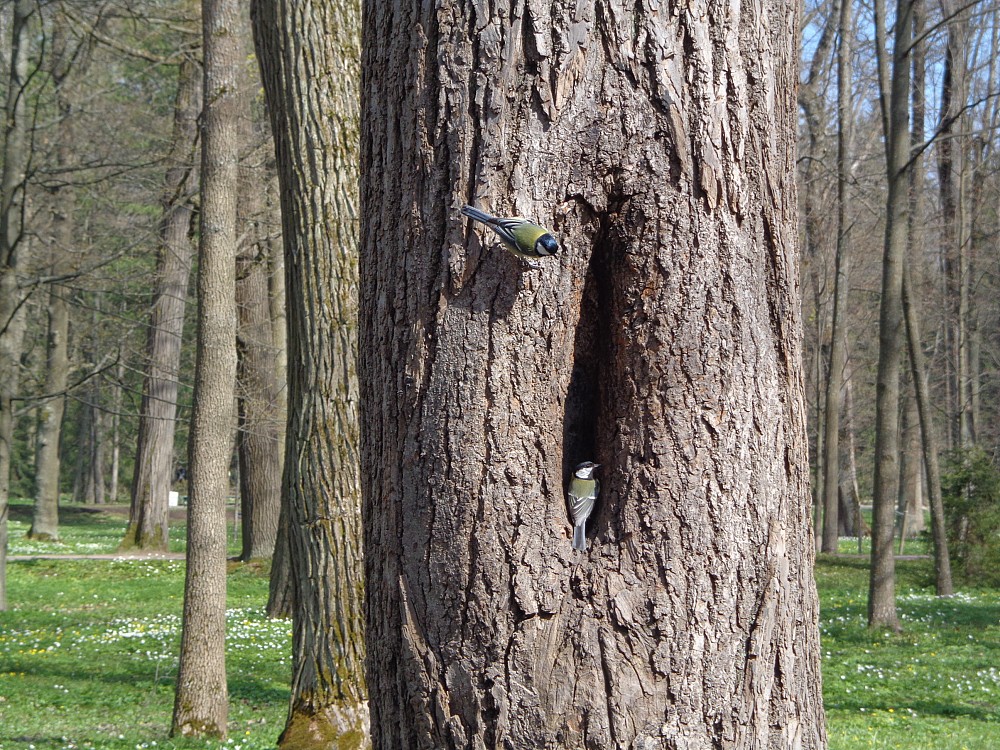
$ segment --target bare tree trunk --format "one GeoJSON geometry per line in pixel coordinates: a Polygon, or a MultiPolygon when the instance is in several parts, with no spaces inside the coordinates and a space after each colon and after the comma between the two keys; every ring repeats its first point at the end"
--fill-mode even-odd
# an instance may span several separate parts
{"type": "Polygon", "coordinates": [[[953,586],[943,505],[937,443],[923,353],[920,341],[920,325],[912,299],[910,274],[908,267],[904,272],[903,294],[902,299],[906,317],[907,342],[916,394],[922,437],[924,465],[926,471],[931,513],[932,533],[934,546],[936,592],[938,596],[949,596],[953,594],[953,586]]]}
{"type": "MultiPolygon", "coordinates": [[[[46,394],[55,394],[40,405],[36,449],[36,487],[33,519],[28,535],[31,539],[57,540],[59,535],[60,438],[65,404],[65,392],[70,367],[68,353],[69,313],[66,288],[52,284],[49,289],[46,373],[43,387],[46,394]]],[[[60,236],[59,245],[69,239],[69,230],[68,218],[64,215],[56,219],[56,234],[60,236]],[[65,221],[65,227],[60,226],[65,221]]]]}
{"type": "Polygon", "coordinates": [[[848,213],[851,153],[851,122],[853,118],[852,91],[852,0],[840,0],[838,63],[838,135],[837,170],[838,174],[837,209],[837,239],[835,263],[830,355],[825,398],[824,483],[824,517],[821,548],[823,552],[836,553],[838,548],[838,522],[840,475],[840,426],[841,392],[846,361],[846,320],[849,286],[849,260],[848,256],[850,224],[848,213]]]}
{"type": "Polygon", "coordinates": [[[824,87],[828,76],[830,51],[837,37],[837,2],[831,6],[815,49],[806,78],[799,90],[799,103],[803,111],[808,147],[803,164],[802,172],[805,184],[801,192],[803,199],[802,210],[805,246],[804,263],[811,283],[815,307],[810,316],[814,321],[816,345],[811,370],[814,382],[815,420],[816,435],[815,460],[810,463],[815,469],[812,485],[814,537],[818,551],[823,537],[824,509],[828,472],[826,462],[827,414],[826,395],[827,371],[830,336],[829,314],[824,301],[826,297],[827,236],[829,232],[825,222],[826,207],[822,187],[828,182],[823,165],[828,156],[828,128],[824,87]]]}
{"type": "Polygon", "coordinates": [[[281,451],[279,439],[283,433],[282,424],[284,416],[279,410],[276,352],[272,338],[273,331],[269,302],[267,245],[254,241],[238,256],[236,289],[239,329],[237,340],[238,364],[239,425],[238,445],[240,469],[242,540],[241,560],[271,558],[277,537],[281,494],[281,451]]]}
{"type": "Polygon", "coordinates": [[[227,537],[226,512],[234,422],[237,318],[235,300],[235,276],[238,161],[239,72],[244,53],[242,16],[238,0],[202,0],[204,67],[202,138],[201,229],[198,281],[198,326],[194,400],[189,445],[190,487],[183,627],[171,735],[225,738],[227,732],[228,698],[225,667],[226,556],[227,537]]]}
{"type": "Polygon", "coordinates": [[[899,469],[899,427],[898,418],[900,365],[903,345],[902,276],[906,250],[909,207],[908,161],[910,157],[909,108],[910,63],[909,47],[912,36],[910,0],[897,0],[891,71],[888,76],[883,73],[888,67],[885,39],[885,1],[876,0],[877,44],[882,81],[888,80],[891,90],[883,88],[880,93],[885,133],[886,171],[888,182],[879,325],[879,349],[876,394],[876,423],[871,568],[868,607],[868,620],[871,627],[899,628],[895,604],[895,563],[893,546],[899,469]]]}
{"type": "MultiPolygon", "coordinates": [[[[304,3],[258,0],[253,5],[255,38],[271,115],[281,189],[289,322],[288,354],[289,412],[284,483],[285,505],[293,586],[293,680],[289,715],[278,745],[293,750],[367,745],[368,715],[363,667],[363,625],[357,372],[357,178],[360,6],[353,0],[309,0],[304,3]]],[[[272,602],[277,583],[272,577],[272,602]]]]}
{"type": "Polygon", "coordinates": [[[949,317],[951,325],[949,340],[952,346],[951,355],[954,378],[952,411],[958,447],[965,449],[974,444],[974,427],[971,421],[971,402],[968,331],[970,275],[968,265],[970,249],[970,215],[968,206],[967,179],[968,117],[963,113],[967,101],[969,88],[966,54],[969,27],[967,15],[960,7],[964,4],[951,0],[943,3],[943,11],[951,17],[947,25],[947,41],[941,89],[941,118],[940,135],[936,141],[938,156],[938,181],[942,212],[941,239],[949,317]]]}
{"type": "Polygon", "coordinates": [[[251,106],[253,92],[261,87],[259,75],[255,64],[253,68],[244,67],[240,81],[240,141],[244,153],[240,166],[240,195],[237,220],[241,230],[241,246],[237,256],[236,295],[238,318],[237,347],[237,387],[239,426],[237,441],[239,465],[242,548],[240,560],[271,559],[279,527],[285,413],[279,396],[284,384],[279,379],[277,352],[273,338],[272,304],[270,299],[271,251],[268,197],[271,175],[265,171],[274,164],[263,153],[273,154],[273,147],[268,134],[260,133],[251,106]]]}
{"type": "Polygon", "coordinates": [[[10,67],[5,110],[3,160],[0,170],[0,612],[7,609],[6,584],[7,528],[11,460],[14,424],[12,401],[18,390],[21,351],[24,329],[23,296],[18,287],[19,276],[29,264],[30,245],[23,234],[24,195],[29,152],[27,137],[26,98],[24,91],[28,76],[29,25],[36,8],[34,0],[15,0],[11,28],[10,67]]]}
{"type": "Polygon", "coordinates": [[[201,83],[196,62],[187,58],[179,65],[172,138],[162,203],[163,209],[155,290],[146,346],[147,360],[132,486],[129,525],[121,545],[123,549],[133,548],[166,550],[168,546],[168,496],[173,475],[174,439],[180,357],[193,248],[190,236],[193,213],[192,195],[196,184],[195,150],[198,143],[197,120],[201,107],[201,83]]]}
{"type": "Polygon", "coordinates": [[[854,516],[854,524],[858,542],[858,550],[859,554],[863,552],[863,537],[870,535],[871,531],[862,514],[858,477],[856,454],[857,454],[855,432],[855,414],[853,394],[853,383],[852,376],[847,376],[845,380],[845,410],[847,421],[849,469],[852,508],[854,516]]]}
{"type": "Polygon", "coordinates": [[[85,487],[90,469],[90,456],[92,452],[91,444],[93,433],[92,426],[93,410],[86,402],[81,405],[81,415],[77,429],[77,451],[76,464],[74,472],[73,497],[75,503],[85,503],[85,487]]]}
{"type": "Polygon", "coordinates": [[[901,435],[901,454],[897,504],[897,526],[899,530],[899,554],[903,554],[906,540],[923,529],[922,488],[922,459],[918,409],[915,396],[911,396],[907,387],[903,400],[901,435]]]}
{"type": "MultiPolygon", "coordinates": [[[[27,536],[38,539],[57,539],[60,477],[60,445],[67,384],[70,368],[68,353],[70,288],[51,283],[48,292],[48,327],[44,394],[50,396],[40,405],[36,449],[36,488],[33,522],[27,536]]],[[[43,57],[43,63],[55,90],[56,107],[59,114],[55,151],[56,166],[61,173],[73,174],[76,143],[76,80],[86,72],[90,59],[88,44],[75,39],[68,20],[59,5],[53,9],[50,45],[43,57]]],[[[76,189],[69,180],[49,189],[53,220],[49,251],[48,274],[54,277],[73,271],[71,259],[76,248],[76,189]]]]}
{"type": "MultiPolygon", "coordinates": [[[[284,427],[287,422],[287,351],[284,254],[280,236],[280,224],[281,220],[279,179],[276,170],[268,188],[268,205],[279,226],[271,232],[271,246],[268,256],[270,262],[269,293],[274,344],[278,355],[276,365],[279,388],[279,408],[286,418],[282,433],[281,455],[283,467],[286,441],[284,427]]],[[[293,586],[290,557],[290,528],[288,520],[288,495],[282,493],[281,506],[279,511],[278,530],[271,566],[269,585],[269,595],[266,611],[270,617],[291,617],[293,610],[293,586]]]]}
{"type": "Polygon", "coordinates": [[[86,408],[89,412],[87,423],[89,427],[87,450],[83,455],[83,503],[90,505],[105,504],[105,480],[104,465],[105,461],[104,446],[104,412],[100,405],[101,398],[100,385],[94,381],[88,391],[86,408]]]}
{"type": "Polygon", "coordinates": [[[744,4],[738,12],[702,2],[681,13],[637,5],[531,5],[511,19],[501,7],[369,1],[364,4],[360,357],[368,666],[375,748],[820,748],[826,745],[820,684],[797,277],[794,160],[797,3],[744,4]],[[538,220],[557,234],[561,253],[530,268],[460,219],[462,203],[538,220]],[[602,462],[600,506],[590,518],[588,551],[572,550],[565,491],[570,466],[587,459],[602,462]]]}
{"type": "Polygon", "coordinates": [[[123,396],[123,384],[125,373],[125,364],[121,347],[119,349],[119,361],[116,368],[115,381],[112,402],[112,428],[111,447],[112,451],[110,475],[110,485],[109,494],[111,503],[117,504],[119,500],[119,484],[121,441],[121,415],[123,396]]]}
{"type": "MultiPolygon", "coordinates": [[[[909,262],[904,265],[902,299],[906,324],[907,346],[919,422],[924,470],[926,474],[934,547],[936,593],[940,596],[951,596],[953,590],[942,497],[937,434],[933,420],[931,395],[928,384],[927,368],[921,342],[921,326],[919,312],[913,297],[924,247],[925,233],[920,218],[924,216],[924,162],[922,153],[913,156],[910,192],[911,213],[909,262]]],[[[913,143],[922,143],[924,139],[924,116],[925,110],[924,85],[926,78],[926,56],[925,43],[919,40],[913,47],[913,84],[911,88],[913,105],[913,143]]],[[[926,8],[924,0],[913,0],[913,39],[922,39],[926,22],[926,8]]]]}

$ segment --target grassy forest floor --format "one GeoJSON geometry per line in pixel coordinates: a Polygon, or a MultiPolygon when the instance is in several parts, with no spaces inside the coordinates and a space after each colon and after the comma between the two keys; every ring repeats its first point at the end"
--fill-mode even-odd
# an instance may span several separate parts
{"type": "MultiPolygon", "coordinates": [[[[175,560],[37,560],[10,562],[8,574],[10,612],[0,613],[0,750],[215,748],[254,750],[272,748],[283,723],[288,696],[291,639],[289,622],[266,619],[263,609],[267,594],[266,570],[254,565],[231,564],[229,580],[229,631],[227,659],[230,690],[230,739],[225,742],[176,741],[168,738],[179,637],[184,562],[175,560]]],[[[874,748],[901,750],[987,750],[1000,747],[1000,591],[967,588],[949,600],[933,597],[930,560],[910,559],[898,562],[898,602],[904,630],[900,635],[865,628],[867,577],[865,557],[821,556],[816,567],[822,610],[824,692],[831,750],[874,748]]],[[[30,521],[30,506],[14,502],[10,527],[10,555],[113,553],[125,528],[123,515],[70,507],[62,509],[63,544],[28,543],[23,537],[30,521]]],[[[172,529],[172,551],[183,549],[183,524],[172,529]]],[[[857,551],[846,540],[842,552],[857,551]]],[[[915,544],[907,552],[922,552],[915,544]]]]}

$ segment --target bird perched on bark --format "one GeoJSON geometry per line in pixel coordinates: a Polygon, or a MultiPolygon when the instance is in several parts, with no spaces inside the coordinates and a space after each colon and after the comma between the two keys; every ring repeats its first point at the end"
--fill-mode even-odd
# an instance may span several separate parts
{"type": "Polygon", "coordinates": [[[569,506],[574,526],[572,545],[574,549],[583,551],[587,550],[586,531],[586,522],[592,511],[599,493],[599,481],[593,477],[593,472],[601,465],[587,461],[576,466],[568,489],[569,506]]]}
{"type": "Polygon", "coordinates": [[[491,228],[499,237],[503,245],[517,257],[528,260],[553,256],[558,252],[559,246],[553,235],[546,228],[520,217],[504,218],[495,217],[468,204],[461,207],[462,214],[482,223],[491,228]]]}

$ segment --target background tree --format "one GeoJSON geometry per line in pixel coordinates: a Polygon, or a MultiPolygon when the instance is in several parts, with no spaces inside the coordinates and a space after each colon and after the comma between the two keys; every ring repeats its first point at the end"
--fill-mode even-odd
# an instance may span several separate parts
{"type": "Polygon", "coordinates": [[[823,472],[823,509],[822,552],[837,552],[839,535],[840,473],[840,427],[841,393],[846,362],[845,318],[847,313],[849,282],[849,247],[850,219],[848,215],[848,205],[851,176],[851,121],[853,116],[852,93],[852,39],[853,35],[852,0],[841,0],[838,24],[837,71],[837,229],[834,270],[829,363],[826,379],[823,472]]]}
{"type": "Polygon", "coordinates": [[[278,745],[288,748],[360,747],[367,742],[368,726],[363,658],[362,580],[357,372],[357,195],[360,8],[354,0],[310,0],[304,4],[281,0],[255,0],[252,6],[255,37],[273,130],[281,191],[288,308],[288,358],[289,412],[283,494],[292,589],[294,667],[289,715],[278,745]]]}
{"type": "Polygon", "coordinates": [[[272,192],[273,148],[266,124],[253,104],[253,93],[260,88],[256,61],[250,59],[240,79],[241,95],[240,136],[243,154],[241,158],[238,217],[242,237],[237,257],[236,296],[238,319],[237,344],[237,389],[239,430],[237,440],[239,464],[242,542],[241,560],[271,558],[278,533],[280,505],[285,414],[282,396],[285,386],[278,363],[279,352],[275,342],[271,300],[272,254],[282,252],[272,219],[280,220],[276,190],[272,192]]]}
{"type": "Polygon", "coordinates": [[[129,524],[122,544],[122,548],[168,549],[168,495],[174,474],[174,436],[181,362],[181,350],[190,273],[194,250],[191,238],[197,180],[196,158],[198,142],[197,119],[201,110],[201,69],[194,59],[188,58],[179,63],[173,127],[162,199],[161,240],[158,252],[154,296],[147,335],[146,360],[134,471],[132,476],[129,524]]]}
{"type": "MultiPolygon", "coordinates": [[[[58,515],[60,480],[60,442],[70,365],[68,348],[70,293],[66,287],[54,282],[48,284],[46,360],[43,400],[38,409],[38,422],[35,481],[35,507],[29,536],[35,539],[54,540],[59,538],[58,515]]],[[[68,173],[74,167],[73,148],[76,121],[75,102],[76,76],[84,75],[90,58],[88,39],[75,39],[65,15],[56,10],[52,31],[51,49],[43,67],[55,92],[58,121],[55,152],[57,169],[68,173]]],[[[45,234],[46,271],[52,279],[71,276],[73,270],[69,265],[75,233],[76,194],[73,184],[64,180],[51,191],[51,231],[45,234]]]]}
{"type": "Polygon", "coordinates": [[[24,325],[23,306],[25,299],[19,283],[29,263],[30,245],[23,233],[25,184],[28,161],[26,89],[28,84],[28,45],[30,25],[37,8],[33,0],[18,0],[14,4],[10,28],[11,38],[10,66],[5,108],[3,165],[0,174],[0,610],[6,609],[6,564],[8,501],[14,430],[13,398],[17,394],[24,325]]]}
{"type": "Polygon", "coordinates": [[[226,504],[233,432],[236,365],[236,329],[235,278],[238,160],[239,72],[244,54],[240,7],[238,0],[202,0],[204,67],[199,266],[198,277],[198,327],[194,401],[189,447],[190,499],[187,532],[187,559],[182,636],[171,734],[225,738],[227,731],[228,697],[225,668],[226,553],[226,504]]]}
{"type": "MultiPolygon", "coordinates": [[[[910,47],[912,39],[911,0],[899,0],[896,5],[896,18],[890,65],[886,44],[879,49],[880,100],[885,138],[887,184],[885,238],[882,266],[876,413],[875,470],[873,482],[872,563],[867,617],[871,626],[899,629],[895,603],[895,575],[893,543],[899,474],[899,424],[898,420],[900,367],[903,345],[902,283],[907,237],[909,202],[910,135],[909,128],[910,47]]],[[[885,39],[885,0],[878,0],[876,7],[877,37],[885,39]]]]}
{"type": "Polygon", "coordinates": [[[527,5],[522,16],[484,7],[370,2],[364,6],[362,121],[361,363],[368,670],[375,747],[559,746],[564,747],[727,746],[824,747],[801,363],[796,259],[794,3],[770,2],[743,7],[737,16],[707,4],[676,15],[667,8],[527,5]],[[464,225],[457,212],[463,202],[539,219],[559,234],[564,252],[535,271],[464,225]],[[564,485],[570,467],[585,458],[603,462],[601,507],[591,519],[591,549],[583,556],[571,551],[564,485]]]}

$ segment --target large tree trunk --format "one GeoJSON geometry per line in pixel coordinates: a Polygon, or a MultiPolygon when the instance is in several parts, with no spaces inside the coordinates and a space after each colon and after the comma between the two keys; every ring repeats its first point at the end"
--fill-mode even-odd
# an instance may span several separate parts
{"type": "Polygon", "coordinates": [[[225,738],[227,731],[228,699],[225,666],[226,552],[226,504],[234,422],[237,318],[235,300],[235,276],[238,161],[239,72],[244,53],[242,16],[238,0],[203,0],[204,100],[202,135],[201,232],[198,279],[198,328],[194,398],[189,445],[190,487],[187,539],[187,557],[182,638],[171,734],[225,738]]]}
{"type": "Polygon", "coordinates": [[[354,0],[310,0],[302,4],[283,0],[257,0],[253,5],[255,38],[271,115],[280,180],[288,305],[288,361],[289,411],[284,486],[290,560],[293,571],[293,679],[289,715],[278,745],[291,749],[361,746],[367,742],[368,716],[363,665],[363,625],[357,372],[357,159],[360,8],[354,0]]]}
{"type": "Polygon", "coordinates": [[[168,495],[173,475],[174,439],[180,358],[193,248],[190,236],[193,213],[192,194],[196,186],[195,151],[197,143],[197,120],[201,106],[201,83],[196,62],[186,59],[179,66],[172,138],[162,204],[163,210],[153,306],[151,313],[146,347],[147,357],[135,465],[132,484],[129,524],[121,546],[125,549],[133,548],[164,550],[168,549],[168,495]]]}
{"type": "Polygon", "coordinates": [[[30,246],[23,233],[24,195],[29,153],[25,87],[28,79],[29,22],[36,9],[35,0],[17,0],[14,5],[10,28],[11,32],[10,65],[5,108],[3,162],[0,172],[0,612],[7,609],[6,586],[7,529],[10,474],[14,424],[12,401],[18,390],[21,351],[24,331],[23,296],[19,289],[19,277],[28,266],[30,246]]]}
{"type": "Polygon", "coordinates": [[[825,747],[800,343],[794,172],[797,4],[773,1],[731,8],[698,2],[683,9],[629,5],[528,6],[511,18],[504,7],[412,2],[366,2],[362,143],[361,356],[368,672],[375,748],[468,748],[825,747]],[[457,210],[463,202],[538,219],[557,233],[563,251],[532,269],[465,224],[457,210]],[[587,553],[573,552],[564,490],[570,466],[587,459],[601,462],[601,493],[587,553]]]}

